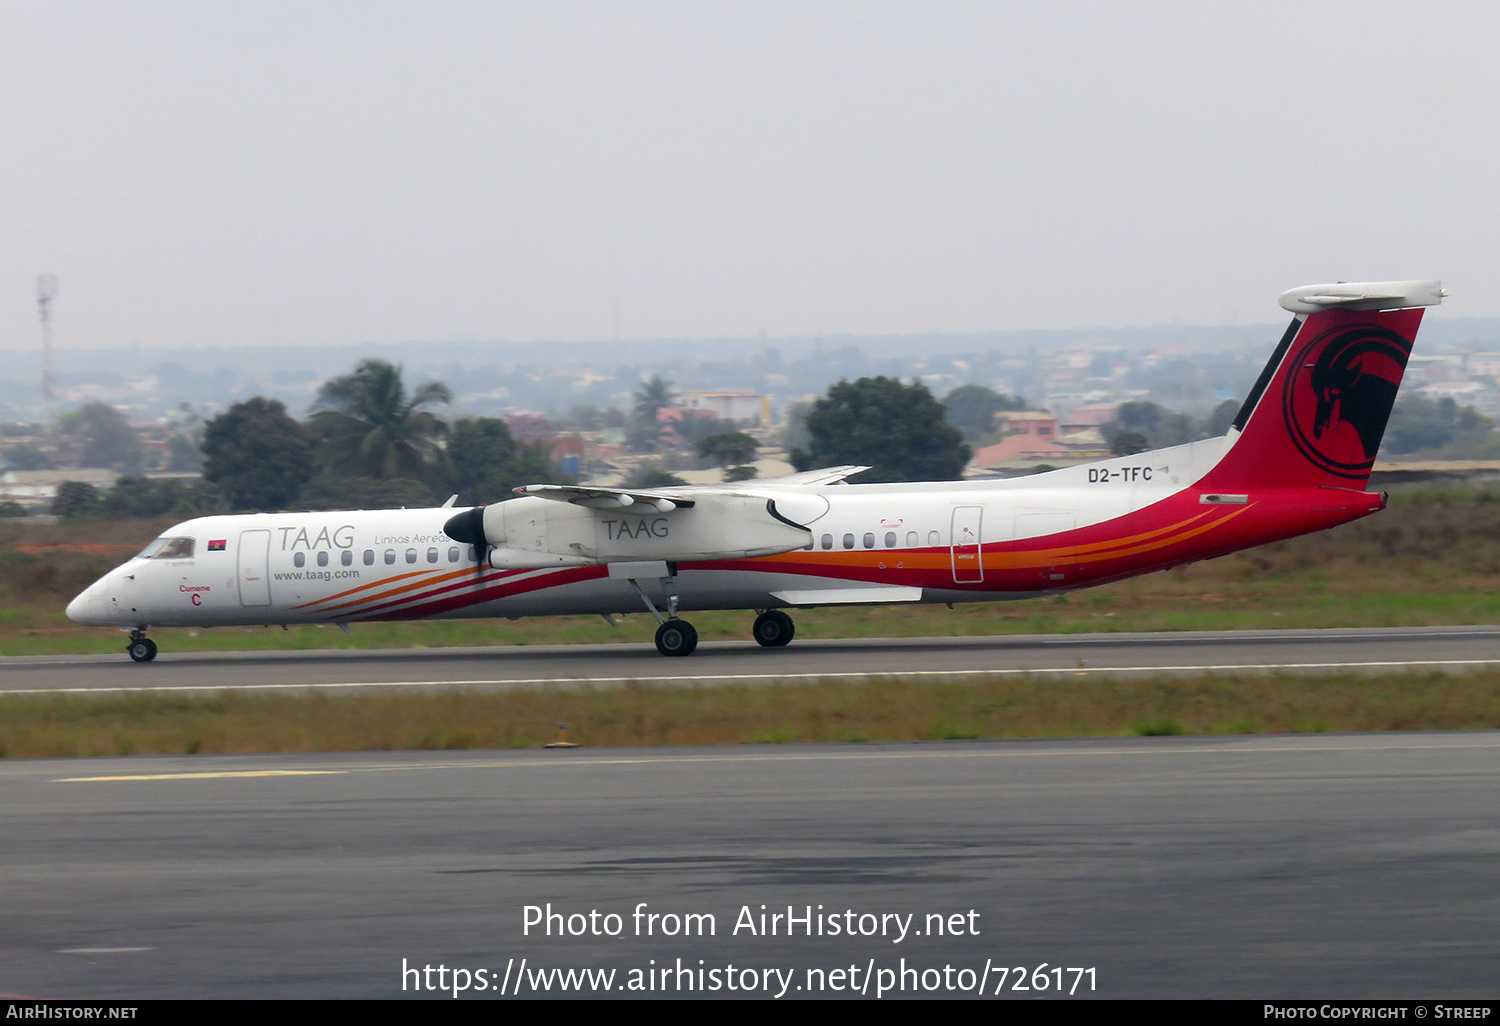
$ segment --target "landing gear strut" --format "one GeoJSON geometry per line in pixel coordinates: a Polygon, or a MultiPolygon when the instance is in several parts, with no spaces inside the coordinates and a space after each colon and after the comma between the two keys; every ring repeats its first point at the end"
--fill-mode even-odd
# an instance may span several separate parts
{"type": "Polygon", "coordinates": [[[132,660],[139,663],[150,662],[157,656],[158,648],[155,642],[145,636],[144,630],[138,628],[130,631],[130,639],[127,646],[127,651],[132,660]]]}
{"type": "Polygon", "coordinates": [[[793,639],[795,632],[794,622],[789,615],[779,610],[768,610],[760,614],[755,620],[752,633],[757,643],[764,647],[781,647],[786,645],[793,639]]]}
{"type": "Polygon", "coordinates": [[[696,629],[688,622],[677,618],[676,613],[680,597],[677,585],[675,564],[666,563],[667,575],[659,578],[659,582],[668,603],[667,616],[663,617],[655,602],[650,599],[634,577],[628,578],[629,582],[639,595],[646,608],[659,623],[655,638],[656,649],[662,656],[688,656],[696,649],[698,638],[696,629]]]}

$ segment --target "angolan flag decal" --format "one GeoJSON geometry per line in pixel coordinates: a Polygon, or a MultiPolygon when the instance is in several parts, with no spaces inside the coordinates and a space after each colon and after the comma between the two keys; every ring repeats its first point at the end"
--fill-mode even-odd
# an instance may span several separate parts
{"type": "Polygon", "coordinates": [[[208,541],[207,551],[226,551],[227,539],[216,539],[208,541]]]}

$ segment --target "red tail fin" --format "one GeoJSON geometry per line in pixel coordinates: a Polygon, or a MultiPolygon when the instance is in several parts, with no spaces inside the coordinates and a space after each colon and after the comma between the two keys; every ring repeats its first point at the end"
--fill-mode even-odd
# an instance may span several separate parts
{"type": "Polygon", "coordinates": [[[1335,487],[1364,490],[1373,466],[1423,313],[1419,306],[1439,302],[1442,292],[1436,281],[1328,286],[1294,290],[1282,297],[1283,306],[1299,311],[1233,424],[1240,437],[1200,485],[1228,492],[1270,488],[1335,487]]]}

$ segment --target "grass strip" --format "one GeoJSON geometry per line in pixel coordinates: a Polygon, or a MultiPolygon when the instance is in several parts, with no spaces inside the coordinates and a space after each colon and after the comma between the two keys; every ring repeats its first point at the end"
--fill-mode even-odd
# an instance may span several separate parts
{"type": "Polygon", "coordinates": [[[685,688],[643,683],[614,688],[566,690],[255,694],[84,696],[0,696],[0,755],[13,758],[382,750],[489,749],[537,747],[556,739],[558,723],[566,723],[568,740],[590,747],[769,743],[1498,728],[1500,724],[1500,670],[1466,674],[1271,676],[1025,678],[1009,677],[917,683],[894,677],[858,683],[830,679],[808,684],[685,688]]]}

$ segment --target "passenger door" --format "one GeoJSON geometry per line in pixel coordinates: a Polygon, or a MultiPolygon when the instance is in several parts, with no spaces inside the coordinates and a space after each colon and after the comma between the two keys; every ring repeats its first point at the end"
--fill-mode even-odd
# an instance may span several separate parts
{"type": "Polygon", "coordinates": [[[979,506],[963,506],[954,508],[951,526],[951,554],[954,583],[981,583],[983,578],[981,528],[983,508],[979,506]]]}
{"type": "Polygon", "coordinates": [[[270,584],[268,569],[268,560],[271,532],[263,529],[241,531],[238,543],[238,579],[241,604],[248,607],[267,606],[271,604],[270,584]]]}

